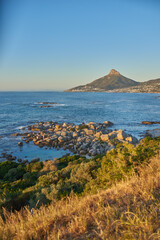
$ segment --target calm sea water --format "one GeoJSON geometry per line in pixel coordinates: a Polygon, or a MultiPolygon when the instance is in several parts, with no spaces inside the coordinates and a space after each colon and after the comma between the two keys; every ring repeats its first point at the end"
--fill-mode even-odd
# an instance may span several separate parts
{"type": "Polygon", "coordinates": [[[57,151],[53,149],[49,150],[41,149],[31,143],[29,144],[25,144],[21,149],[17,145],[19,139],[10,135],[15,132],[22,131],[21,127],[33,124],[33,123],[41,121],[48,121],[67,122],[80,123],[84,122],[87,123],[91,121],[100,122],[106,121],[108,120],[114,123],[113,129],[126,129],[128,133],[130,133],[139,138],[144,134],[146,130],[159,127],[155,125],[148,126],[142,125],[141,122],[146,120],[151,121],[160,121],[160,94],[147,94],[125,93],[80,93],[58,92],[0,92],[0,153],[6,151],[18,157],[25,158],[30,160],[35,157],[39,157],[43,160],[48,159],[52,159],[55,157],[59,157],[65,153],[65,151],[57,151]],[[57,104],[49,108],[41,108],[40,102],[56,102],[57,104]]]}

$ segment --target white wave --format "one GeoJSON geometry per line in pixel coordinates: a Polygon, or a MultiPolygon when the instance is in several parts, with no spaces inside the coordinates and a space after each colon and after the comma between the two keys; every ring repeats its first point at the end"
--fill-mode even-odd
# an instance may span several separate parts
{"type": "Polygon", "coordinates": [[[56,105],[52,105],[55,106],[69,106],[66,104],[54,104],[56,105]]]}
{"type": "Polygon", "coordinates": [[[12,103],[0,103],[0,106],[10,105],[12,103]]]}
{"type": "Polygon", "coordinates": [[[27,126],[20,126],[15,128],[17,130],[21,130],[27,126]]]}
{"type": "Polygon", "coordinates": [[[47,102],[43,101],[45,102],[34,102],[34,104],[43,105],[59,105],[55,102],[49,102],[45,101],[47,102]]]}
{"type": "Polygon", "coordinates": [[[1,112],[0,117],[8,117],[9,114],[2,113],[1,112]]]}
{"type": "Polygon", "coordinates": [[[29,106],[42,105],[52,107],[62,107],[60,106],[64,107],[62,106],[69,106],[66,104],[61,103],[63,104],[58,103],[60,104],[56,103],[55,104],[49,103],[45,104],[41,102],[39,103],[33,103],[36,105],[31,105],[29,106]]]}
{"type": "Polygon", "coordinates": [[[0,139],[4,141],[8,141],[10,138],[5,136],[1,136],[1,138],[0,139]]]}

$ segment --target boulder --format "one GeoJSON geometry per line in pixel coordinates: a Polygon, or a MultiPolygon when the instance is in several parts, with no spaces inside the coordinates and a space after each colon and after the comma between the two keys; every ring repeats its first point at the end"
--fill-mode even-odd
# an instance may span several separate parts
{"type": "Polygon", "coordinates": [[[100,136],[102,141],[108,141],[109,139],[109,138],[108,134],[103,134],[100,136]]]}
{"type": "Polygon", "coordinates": [[[87,153],[88,152],[84,150],[80,150],[79,154],[80,152],[80,155],[86,155],[87,153]]]}
{"type": "Polygon", "coordinates": [[[20,164],[22,161],[22,159],[18,158],[17,160],[20,164]]]}
{"type": "Polygon", "coordinates": [[[117,138],[118,131],[117,133],[117,131],[113,131],[108,134],[109,140],[111,140],[115,138],[117,138]]]}
{"type": "Polygon", "coordinates": [[[90,122],[86,125],[96,125],[98,124],[94,122],[90,122]]]}
{"type": "Polygon", "coordinates": [[[142,121],[142,124],[149,125],[156,124],[160,124],[160,122],[158,121],[142,121]]]}
{"type": "Polygon", "coordinates": [[[78,137],[77,140],[77,142],[82,142],[83,140],[83,138],[82,137],[78,137]]]}
{"type": "Polygon", "coordinates": [[[55,126],[55,131],[57,131],[61,130],[61,126],[58,124],[56,125],[55,126]]]}
{"type": "Polygon", "coordinates": [[[90,130],[86,128],[85,127],[84,131],[86,134],[87,135],[93,135],[94,133],[94,131],[92,130],[90,130]]]}
{"type": "Polygon", "coordinates": [[[65,141],[64,140],[64,139],[61,135],[59,138],[58,136],[58,141],[61,142],[65,141]]]}
{"type": "Polygon", "coordinates": [[[73,132],[72,135],[73,139],[74,138],[78,137],[78,133],[77,132],[73,132]]]}
{"type": "Polygon", "coordinates": [[[54,132],[54,129],[50,128],[47,130],[50,132],[54,132]]]}
{"type": "Polygon", "coordinates": [[[68,135],[67,131],[62,131],[61,134],[61,136],[65,136],[64,137],[68,135]]]}
{"type": "Polygon", "coordinates": [[[57,130],[59,131],[56,131],[56,135],[60,135],[59,136],[61,135],[61,131],[57,130]]]}
{"type": "Polygon", "coordinates": [[[26,160],[23,160],[22,162],[23,164],[27,164],[28,162],[27,158],[26,160]]]}
{"type": "Polygon", "coordinates": [[[35,158],[31,160],[31,163],[35,163],[40,161],[40,158],[35,158]]]}
{"type": "Polygon", "coordinates": [[[125,140],[128,136],[128,134],[124,132],[124,131],[120,129],[121,130],[117,131],[117,139],[120,141],[125,140]]]}
{"type": "Polygon", "coordinates": [[[95,125],[91,125],[89,126],[91,130],[92,128],[93,130],[97,127],[95,125]]]}
{"type": "Polygon", "coordinates": [[[96,138],[100,138],[100,137],[102,134],[102,132],[96,132],[95,136],[96,138]]]}
{"type": "Polygon", "coordinates": [[[41,108],[50,108],[52,106],[48,105],[45,105],[41,106],[41,108]]]}
{"type": "Polygon", "coordinates": [[[125,138],[125,142],[126,141],[130,143],[134,144],[138,143],[138,139],[137,138],[132,136],[127,136],[129,137],[125,138]]]}
{"type": "Polygon", "coordinates": [[[23,146],[23,142],[18,142],[18,146],[23,146]]]}
{"type": "Polygon", "coordinates": [[[109,127],[113,126],[113,123],[109,121],[104,121],[103,124],[104,125],[107,127],[109,127]]]}
{"type": "Polygon", "coordinates": [[[89,122],[87,125],[89,126],[89,128],[94,130],[96,128],[97,124],[98,123],[93,122],[89,122]]]}
{"type": "Polygon", "coordinates": [[[86,150],[88,146],[88,143],[85,143],[80,146],[80,150],[86,150]]]}
{"type": "Polygon", "coordinates": [[[13,133],[13,134],[10,135],[12,136],[19,136],[21,134],[17,133],[13,133]]]}
{"type": "Polygon", "coordinates": [[[126,138],[125,141],[129,142],[133,142],[131,141],[133,140],[131,136],[130,136],[126,138]]]}
{"type": "Polygon", "coordinates": [[[139,142],[137,138],[133,136],[132,137],[132,144],[137,144],[139,142]]]}

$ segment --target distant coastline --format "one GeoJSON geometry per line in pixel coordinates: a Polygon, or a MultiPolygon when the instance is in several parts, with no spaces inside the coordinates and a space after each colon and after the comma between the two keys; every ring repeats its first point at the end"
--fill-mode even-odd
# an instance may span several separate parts
{"type": "Polygon", "coordinates": [[[160,78],[143,82],[138,82],[128,78],[122,75],[117,71],[113,69],[112,69],[109,74],[94,81],[88,84],[79,86],[66,90],[64,91],[67,92],[107,92],[132,93],[160,93],[160,78]]]}

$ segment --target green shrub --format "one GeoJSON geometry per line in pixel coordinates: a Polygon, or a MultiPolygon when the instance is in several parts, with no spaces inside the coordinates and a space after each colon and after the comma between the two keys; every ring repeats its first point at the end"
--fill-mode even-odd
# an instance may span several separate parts
{"type": "Polygon", "coordinates": [[[23,177],[24,180],[30,180],[32,182],[36,183],[36,181],[38,177],[38,176],[37,172],[28,172],[24,174],[23,177]]]}
{"type": "Polygon", "coordinates": [[[17,172],[17,168],[13,168],[9,170],[7,174],[5,174],[4,179],[5,180],[11,181],[15,181],[17,179],[17,175],[16,177],[18,170],[17,172]]]}
{"type": "Polygon", "coordinates": [[[10,208],[14,204],[18,203],[32,207],[38,207],[42,204],[46,204],[53,200],[68,196],[71,192],[80,195],[91,193],[95,193],[101,189],[105,189],[110,187],[120,181],[120,180],[130,178],[132,174],[138,173],[139,166],[150,161],[150,159],[160,151],[160,138],[156,138],[154,139],[149,137],[144,139],[135,147],[129,143],[118,143],[115,148],[108,152],[104,156],[100,155],[90,159],[76,155],[58,159],[53,162],[53,168],[46,172],[44,171],[42,176],[39,175],[39,171],[43,169],[43,162],[31,163],[26,166],[12,162],[8,162],[0,163],[0,176],[2,180],[0,183],[0,206],[4,206],[8,202],[10,202],[10,208]]]}
{"type": "Polygon", "coordinates": [[[15,168],[19,165],[18,163],[7,161],[3,162],[1,162],[0,165],[0,179],[3,179],[6,174],[7,174],[10,169],[15,168]]]}
{"type": "Polygon", "coordinates": [[[39,177],[38,180],[38,186],[45,187],[43,186],[47,186],[54,183],[55,184],[57,183],[59,179],[58,172],[54,172],[56,173],[49,173],[45,175],[39,177]]]}
{"type": "Polygon", "coordinates": [[[26,166],[25,170],[27,171],[25,172],[36,172],[40,171],[43,167],[43,162],[38,162],[34,163],[30,163],[26,166]]]}
{"type": "Polygon", "coordinates": [[[74,156],[70,156],[62,158],[59,159],[54,162],[58,169],[59,170],[68,166],[69,163],[71,167],[72,163],[75,164],[76,164],[80,162],[85,161],[86,159],[85,157],[81,157],[78,155],[72,155],[74,156]]]}
{"type": "Polygon", "coordinates": [[[13,168],[11,169],[5,174],[4,179],[6,181],[14,181],[22,178],[24,173],[25,173],[25,166],[20,165],[19,164],[17,168],[13,168]]]}

